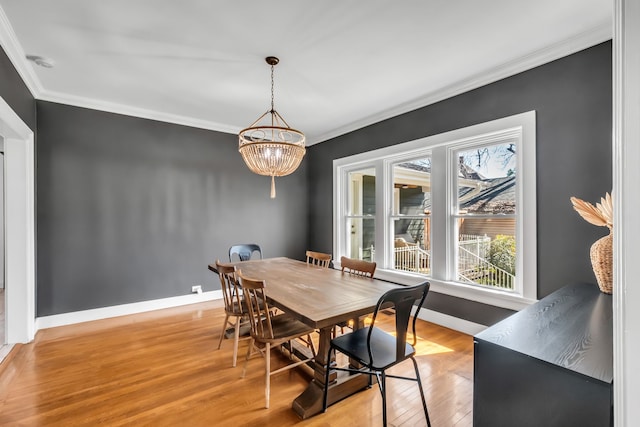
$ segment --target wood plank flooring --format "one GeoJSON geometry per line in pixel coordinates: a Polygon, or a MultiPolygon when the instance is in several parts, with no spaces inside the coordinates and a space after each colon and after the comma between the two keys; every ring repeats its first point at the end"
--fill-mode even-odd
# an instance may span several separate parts
{"type": "MultiPolygon", "coordinates": [[[[330,407],[327,413],[301,421],[291,409],[291,402],[304,389],[310,378],[308,369],[295,369],[272,377],[271,409],[264,409],[263,360],[255,355],[250,361],[246,378],[240,379],[247,341],[240,341],[238,368],[231,368],[232,340],[224,340],[221,351],[216,349],[224,314],[221,302],[216,301],[39,331],[34,342],[14,349],[17,353],[0,365],[0,426],[128,426],[264,426],[381,426],[381,397],[376,385],[330,407]]],[[[472,390],[473,344],[472,337],[425,322],[419,321],[418,359],[433,427],[472,426],[472,390]]],[[[395,426],[424,426],[425,422],[416,382],[389,379],[388,408],[389,424],[395,426]]],[[[393,374],[413,375],[412,363],[408,361],[394,368],[393,374]]]]}
{"type": "Polygon", "coordinates": [[[5,290],[4,288],[0,288],[0,347],[5,344],[5,311],[6,313],[5,306],[5,290]]]}

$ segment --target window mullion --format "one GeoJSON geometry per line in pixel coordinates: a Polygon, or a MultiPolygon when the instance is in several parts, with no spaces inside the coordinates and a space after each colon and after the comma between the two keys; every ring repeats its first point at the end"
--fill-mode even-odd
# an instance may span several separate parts
{"type": "Polygon", "coordinates": [[[431,174],[432,220],[431,234],[432,248],[432,277],[435,279],[446,280],[450,280],[449,268],[447,261],[450,257],[449,252],[452,252],[448,244],[450,229],[447,225],[449,211],[447,207],[450,205],[447,194],[447,175],[447,149],[444,147],[435,147],[432,152],[431,174]]]}
{"type": "Polygon", "coordinates": [[[376,255],[375,260],[381,268],[387,268],[389,256],[388,249],[389,223],[388,214],[393,206],[389,204],[389,193],[392,193],[392,183],[390,187],[391,178],[385,167],[383,160],[378,160],[375,165],[376,183],[376,203],[375,232],[375,241],[376,255]]]}

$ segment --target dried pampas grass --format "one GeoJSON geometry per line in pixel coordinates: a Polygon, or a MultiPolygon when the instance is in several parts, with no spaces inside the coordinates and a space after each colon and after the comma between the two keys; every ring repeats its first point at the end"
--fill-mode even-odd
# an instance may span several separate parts
{"type": "Polygon", "coordinates": [[[612,197],[607,191],[605,197],[601,198],[600,203],[596,203],[596,206],[590,203],[572,196],[570,199],[574,209],[578,212],[583,219],[592,224],[598,226],[606,226],[611,230],[613,226],[613,204],[612,197]]]}

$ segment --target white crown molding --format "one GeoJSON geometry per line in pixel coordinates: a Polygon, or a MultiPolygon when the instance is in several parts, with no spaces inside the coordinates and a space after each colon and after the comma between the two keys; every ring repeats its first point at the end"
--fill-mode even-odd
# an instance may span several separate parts
{"type": "Polygon", "coordinates": [[[21,46],[3,9],[0,6],[0,43],[15,68],[34,98],[38,99],[43,90],[42,86],[40,82],[32,68],[28,63],[25,57],[25,53],[21,46]]]}
{"type": "Polygon", "coordinates": [[[68,325],[85,322],[139,313],[191,304],[208,301],[222,299],[222,290],[203,292],[202,294],[192,294],[160,299],[93,309],[41,317],[36,318],[36,330],[68,325]]]}
{"type": "Polygon", "coordinates": [[[93,99],[54,92],[45,90],[32,67],[26,59],[26,55],[3,9],[0,6],[0,44],[4,49],[12,64],[35,99],[102,111],[159,121],[192,127],[234,134],[238,133],[242,128],[209,121],[196,119],[189,117],[135,107],[93,99]]]}
{"type": "MultiPolygon", "coordinates": [[[[606,23],[561,42],[511,61],[409,102],[313,137],[307,138],[307,146],[314,145],[373,124],[429,105],[494,82],[582,50],[612,38],[612,23],[606,23]]],[[[0,43],[33,96],[37,99],[108,112],[232,134],[238,133],[241,128],[210,121],[156,111],[82,97],[74,96],[45,90],[27,60],[8,19],[0,6],[0,43]]]]}
{"type": "Polygon", "coordinates": [[[407,103],[392,108],[330,131],[307,140],[307,146],[322,142],[388,119],[435,103],[503,79],[572,54],[608,40],[612,39],[612,26],[610,22],[593,28],[566,40],[500,65],[492,69],[481,72],[473,76],[407,103]]]}
{"type": "Polygon", "coordinates": [[[37,98],[38,100],[47,101],[79,107],[152,120],[192,127],[233,134],[237,134],[242,128],[204,120],[168,113],[99,100],[59,93],[51,91],[43,90],[37,98]]]}

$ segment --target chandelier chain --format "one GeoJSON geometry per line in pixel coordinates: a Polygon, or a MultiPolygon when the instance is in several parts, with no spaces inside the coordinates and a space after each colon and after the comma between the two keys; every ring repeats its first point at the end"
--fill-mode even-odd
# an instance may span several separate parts
{"type": "Polygon", "coordinates": [[[274,106],[274,65],[271,65],[271,111],[272,113],[275,111],[274,106]]]}

